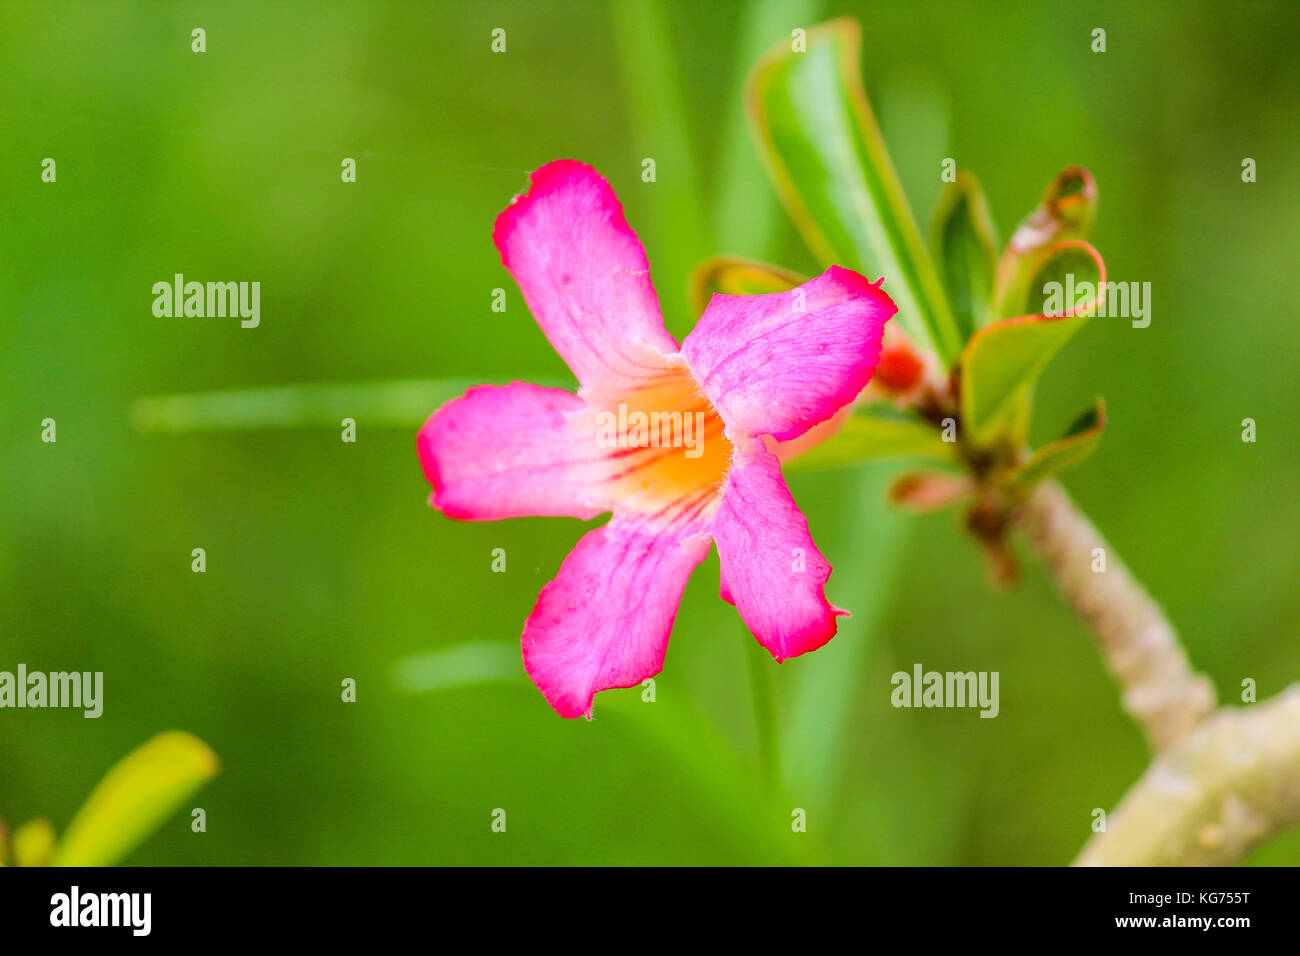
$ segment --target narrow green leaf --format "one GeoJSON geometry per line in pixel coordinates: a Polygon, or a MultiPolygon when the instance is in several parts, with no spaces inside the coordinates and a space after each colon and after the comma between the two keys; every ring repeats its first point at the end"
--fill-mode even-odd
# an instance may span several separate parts
{"type": "MultiPolygon", "coordinates": [[[[783,817],[773,809],[789,802],[774,792],[763,791],[759,769],[743,759],[686,698],[662,686],[653,705],[642,701],[640,689],[604,692],[597,697],[593,722],[600,733],[612,726],[626,736],[636,736],[667,755],[689,794],[697,794],[721,830],[730,831],[737,843],[761,842],[763,851],[793,862],[808,863],[815,845],[801,846],[783,838],[783,817]]],[[[438,692],[461,687],[492,684],[523,687],[535,694],[527,680],[517,643],[480,642],[457,645],[399,661],[393,675],[398,688],[410,693],[438,692]]]]}
{"type": "Polygon", "coordinates": [[[1003,318],[1025,314],[1022,306],[1045,249],[1063,240],[1088,238],[1096,211],[1097,191],[1092,175],[1084,167],[1067,167],[1050,182],[1039,204],[1019,225],[1003,253],[996,270],[993,299],[993,318],[1003,318]]]}
{"type": "Polygon", "coordinates": [[[709,234],[710,224],[699,183],[699,171],[681,79],[685,72],[676,62],[668,15],[663,0],[625,0],[607,6],[612,26],[635,153],[637,185],[643,189],[653,218],[651,228],[637,228],[649,247],[654,279],[669,327],[690,328],[677,320],[687,302],[686,285],[692,266],[715,249],[709,234]],[[646,158],[656,163],[653,182],[644,182],[646,158]]]}
{"type": "Polygon", "coordinates": [[[749,630],[742,625],[740,629],[748,669],[749,683],[754,713],[760,773],[770,796],[774,798],[779,794],[782,782],[781,745],[774,690],[773,663],[771,656],[753,637],[749,630]]]}
{"type": "MultiPolygon", "coordinates": [[[[968,343],[962,357],[960,382],[963,425],[967,439],[978,445],[987,445],[1010,431],[1015,442],[1022,442],[1033,386],[1047,363],[1079,329],[1097,303],[1096,297],[1062,309],[1054,315],[1034,314],[1000,320],[978,331],[968,343]]],[[[1061,282],[1063,290],[1086,282],[1099,291],[1105,281],[1104,264],[1095,249],[1081,240],[1067,240],[1050,247],[1040,260],[1026,288],[1044,289],[1050,282],[1061,282]]]]}
{"type": "Polygon", "coordinates": [[[1021,491],[1066,469],[1075,467],[1090,455],[1100,442],[1106,423],[1105,403],[1098,397],[1095,404],[1082,413],[1063,435],[1038,449],[1021,465],[1008,476],[1008,486],[1021,491]]]}
{"type": "Polygon", "coordinates": [[[191,795],[219,770],[218,760],[211,749],[198,738],[182,731],[169,731],[158,735],[137,748],[116,764],[95,788],[70,823],[55,851],[52,862],[56,866],[104,866],[117,864],[151,834],[191,795]]]}
{"type": "Polygon", "coordinates": [[[394,680],[399,688],[409,693],[419,693],[492,683],[526,684],[519,643],[479,642],[457,645],[404,659],[395,666],[394,680]]]}
{"type": "Polygon", "coordinates": [[[750,79],[749,104],[751,122],[772,181],[808,245],[824,265],[839,264],[872,277],[885,277],[884,288],[899,306],[899,321],[916,343],[935,349],[946,363],[956,358],[961,348],[961,338],[947,302],[939,276],[930,259],[885,148],[862,87],[858,61],[860,29],[853,20],[839,19],[808,30],[805,52],[794,52],[788,39],[775,46],[758,62],[750,79]]]}
{"type": "Polygon", "coordinates": [[[956,443],[943,442],[940,430],[920,418],[887,405],[858,406],[845,420],[841,428],[831,438],[785,463],[783,469],[789,472],[812,471],[851,465],[868,460],[886,458],[904,458],[947,463],[956,462],[956,443]]]}
{"type": "MultiPolygon", "coordinates": [[[[301,384],[137,398],[128,412],[132,423],[141,432],[185,432],[215,430],[306,427],[339,428],[342,419],[349,416],[365,427],[418,427],[442,404],[462,394],[466,389],[483,383],[508,384],[506,379],[456,379],[400,381],[369,383],[301,384]]],[[[538,381],[543,384],[565,387],[564,382],[538,381]]]]}
{"type": "Polygon", "coordinates": [[[986,200],[976,178],[962,170],[955,181],[947,185],[936,207],[933,224],[933,247],[939,260],[941,274],[963,342],[967,341],[977,329],[987,324],[992,314],[993,279],[997,261],[997,242],[995,230],[986,200]]]}
{"type": "Polygon", "coordinates": [[[900,510],[882,506],[891,465],[869,462],[852,472],[830,473],[799,480],[807,484],[817,481],[817,489],[837,503],[842,518],[833,525],[816,531],[819,546],[834,559],[835,568],[827,587],[831,600],[849,610],[852,616],[839,618],[837,637],[814,653],[800,657],[794,670],[784,663],[781,678],[790,682],[789,706],[782,727],[784,777],[795,805],[825,812],[836,803],[836,795],[845,780],[847,750],[861,734],[860,711],[869,656],[875,652],[879,628],[889,606],[902,563],[898,558],[915,523],[900,510]]]}
{"type": "Polygon", "coordinates": [[[817,861],[819,841],[790,840],[790,806],[798,806],[780,792],[767,790],[760,768],[743,757],[684,694],[674,692],[671,687],[660,681],[655,703],[644,703],[639,689],[602,694],[597,700],[594,715],[595,732],[603,734],[608,726],[625,738],[635,735],[662,754],[691,799],[698,800],[720,833],[751,852],[797,864],[807,864],[817,861]]]}
{"type": "Polygon", "coordinates": [[[784,220],[777,199],[767,184],[765,170],[750,140],[744,106],[747,80],[752,64],[779,38],[790,37],[794,25],[815,23],[822,18],[825,0],[753,0],[744,5],[734,34],[733,59],[716,161],[709,177],[714,185],[713,222],[717,248],[730,253],[763,259],[776,254],[778,227],[784,220]]]}
{"type": "Polygon", "coordinates": [[[701,263],[692,274],[690,285],[692,305],[698,315],[702,313],[714,293],[734,295],[764,294],[786,291],[807,281],[806,277],[777,266],[733,256],[718,256],[701,263]]]}

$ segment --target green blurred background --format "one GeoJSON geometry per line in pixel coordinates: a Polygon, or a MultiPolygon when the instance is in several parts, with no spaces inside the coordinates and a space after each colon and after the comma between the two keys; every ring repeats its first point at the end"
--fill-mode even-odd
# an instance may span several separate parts
{"type": "MultiPolygon", "coordinates": [[[[732,252],[815,269],[761,173],[741,115],[742,76],[761,49],[836,13],[861,17],[865,81],[915,209],[928,218],[946,155],[981,176],[1004,239],[1060,167],[1081,162],[1095,173],[1102,201],[1094,238],[1114,279],[1152,282],[1152,326],[1094,320],[1053,365],[1040,389],[1038,427],[1049,436],[1096,395],[1106,396],[1112,421],[1098,453],[1066,480],[1073,494],[1180,626],[1190,653],[1230,700],[1249,676],[1265,698],[1300,677],[1295,412],[1300,405],[1293,304],[1300,298],[1296,19],[1287,3],[803,3],[7,3],[0,6],[0,253],[0,668],[103,670],[106,704],[99,721],[71,711],[0,711],[0,815],[11,825],[43,813],[61,828],[110,764],[158,730],[193,731],[217,751],[224,770],[192,803],[208,810],[208,832],[194,835],[182,811],[128,860],[136,864],[717,863],[1061,864],[1087,840],[1093,807],[1110,808],[1147,763],[1143,745],[1086,635],[1033,564],[1016,592],[996,595],[952,514],[916,519],[886,512],[881,492],[894,467],[793,476],[790,483],[836,573],[828,594],[856,617],[826,649],[779,666],[758,659],[732,608],[718,600],[715,557],[690,582],[652,705],[636,689],[599,695],[595,721],[561,721],[513,663],[523,618],[585,525],[563,518],[456,524],[431,511],[413,447],[420,405],[381,418],[356,391],[358,442],[342,444],[332,406],[319,426],[153,432],[132,427],[131,404],[143,396],[307,383],[438,379],[568,379],[493,250],[491,224],[534,167],[563,156],[591,162],[609,178],[646,246],[672,332],[689,331],[685,272],[704,256],[732,252]],[[891,709],[889,674],[918,662],[930,669],[1000,671],[1001,715],[891,709]],[[178,272],[195,279],[262,282],[262,327],[243,331],[236,320],[153,317],[151,285],[178,272]],[[781,780],[761,771],[752,682],[769,684],[778,708],[781,780]],[[456,671],[495,679],[457,683],[437,658],[402,672],[402,661],[466,644],[456,671]],[[358,159],[358,182],[340,182],[342,157],[358,159]],[[491,549],[507,549],[508,572],[490,573],[491,549]],[[1244,416],[1259,422],[1256,445],[1239,440],[1244,416]],[[1242,157],[1258,161],[1258,183],[1241,183],[1242,157]],[[57,419],[57,445],[39,441],[44,417],[57,419]],[[791,833],[793,807],[808,811],[808,833],[791,833]],[[207,53],[190,52],[192,28],[207,30],[207,53]],[[38,177],[45,156],[57,159],[57,184],[38,177]],[[507,53],[489,51],[494,27],[507,30],[507,53]],[[207,573],[190,572],[194,547],[207,549],[207,573]],[[641,182],[642,158],[656,158],[657,183],[641,182]],[[492,809],[506,809],[507,833],[490,832],[492,809]],[[340,702],[345,677],[358,681],[357,703],[340,702]],[[1107,53],[1089,50],[1096,26],[1107,29],[1107,53]],[[509,295],[504,315],[489,308],[496,287],[509,295]],[[413,687],[433,672],[449,686],[413,687]]],[[[1253,862],[1300,861],[1300,833],[1258,850],[1253,862]]]]}

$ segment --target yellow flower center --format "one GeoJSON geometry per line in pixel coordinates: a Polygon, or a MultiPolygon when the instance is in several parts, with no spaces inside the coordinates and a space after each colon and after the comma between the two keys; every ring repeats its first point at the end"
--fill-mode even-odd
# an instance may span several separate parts
{"type": "Polygon", "coordinates": [[[686,368],[672,365],[633,388],[592,399],[593,411],[591,426],[597,453],[606,456],[608,480],[622,507],[672,520],[708,514],[716,507],[732,457],[732,444],[724,432],[724,423],[686,368]]]}

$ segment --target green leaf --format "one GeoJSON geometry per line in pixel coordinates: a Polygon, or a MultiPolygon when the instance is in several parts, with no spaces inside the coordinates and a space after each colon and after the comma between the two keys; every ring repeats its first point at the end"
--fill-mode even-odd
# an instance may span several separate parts
{"type": "Polygon", "coordinates": [[[1050,182],[1039,204],[1019,225],[1003,253],[996,270],[993,298],[993,318],[1003,318],[1024,314],[1023,305],[1045,250],[1063,240],[1088,238],[1096,211],[1097,193],[1095,183],[1090,173],[1084,167],[1068,167],[1050,182]]]}
{"type": "Polygon", "coordinates": [[[660,682],[654,704],[644,702],[639,689],[605,692],[596,700],[593,731],[602,735],[612,729],[623,753],[633,735],[661,754],[673,773],[707,814],[721,837],[728,837],[739,846],[800,865],[817,862],[818,841],[790,840],[790,807],[799,805],[780,793],[767,791],[760,769],[742,756],[685,695],[660,682]]]}
{"type": "Polygon", "coordinates": [[[52,863],[57,866],[100,866],[115,865],[150,835],[191,795],[219,770],[218,760],[211,749],[198,738],[182,731],[169,731],[158,735],[134,750],[114,766],[92,792],[69,825],[53,856],[52,863]]]}
{"type": "Polygon", "coordinates": [[[956,443],[944,442],[938,429],[914,415],[899,410],[888,404],[858,406],[845,420],[841,428],[829,439],[785,463],[782,468],[788,472],[811,471],[845,466],[879,458],[906,458],[949,463],[956,462],[956,443]]]}
{"type": "MultiPolygon", "coordinates": [[[[299,384],[234,390],[142,397],[132,404],[129,415],[133,426],[143,432],[187,432],[211,430],[310,427],[338,428],[344,417],[354,418],[361,427],[418,427],[442,404],[462,394],[466,389],[483,383],[506,384],[506,379],[465,378],[461,379],[417,380],[365,383],[299,384]]],[[[538,384],[570,387],[558,381],[538,380],[538,384]]]]}
{"type": "MultiPolygon", "coordinates": [[[[977,446],[987,446],[1007,434],[1013,442],[1023,443],[1033,386],[1048,362],[1079,329],[1099,300],[1095,296],[1051,315],[1035,314],[1002,319],[978,331],[967,344],[961,360],[961,408],[966,438],[977,446]]],[[[1050,247],[1037,263],[1030,286],[1040,290],[1050,282],[1062,282],[1062,289],[1088,281],[1098,291],[1105,282],[1104,264],[1094,248],[1081,240],[1067,240],[1050,247]]]]}
{"type": "Polygon", "coordinates": [[[816,533],[819,546],[834,559],[835,568],[828,585],[828,595],[852,613],[839,619],[836,637],[816,652],[799,657],[796,669],[781,664],[780,680],[790,692],[781,727],[782,765],[788,790],[796,806],[829,813],[847,776],[853,772],[845,754],[862,733],[863,694],[875,692],[863,686],[870,656],[876,652],[878,632],[897,592],[896,583],[904,562],[900,560],[915,523],[899,510],[882,507],[891,466],[877,461],[850,472],[829,473],[798,479],[801,491],[811,488],[833,503],[841,519],[816,533]]]}
{"type": "Polygon", "coordinates": [[[15,865],[20,867],[43,866],[48,864],[54,847],[56,836],[53,826],[45,818],[36,818],[22,825],[14,832],[11,845],[15,865]]]}
{"type": "Polygon", "coordinates": [[[983,192],[974,176],[962,170],[955,181],[947,185],[937,204],[933,224],[933,247],[940,264],[940,271],[963,342],[990,320],[994,272],[997,261],[997,243],[995,229],[983,192]]]}
{"type": "Polygon", "coordinates": [[[485,684],[498,683],[525,685],[525,675],[518,643],[478,642],[457,645],[403,659],[395,668],[394,680],[398,687],[407,692],[418,693],[485,684]]]}
{"type": "Polygon", "coordinates": [[[1076,466],[1091,454],[1099,443],[1106,424],[1105,402],[1099,397],[1094,404],[1078,417],[1062,436],[1046,444],[1034,452],[1031,457],[1009,475],[1007,481],[1010,487],[1017,490],[1023,490],[1064,470],[1076,466]]]}
{"type": "Polygon", "coordinates": [[[766,173],[750,139],[745,104],[746,86],[751,66],[779,37],[790,37],[793,24],[815,23],[823,17],[824,0],[751,0],[742,7],[733,32],[732,61],[720,133],[710,176],[713,198],[713,225],[717,248],[731,253],[763,259],[777,254],[779,226],[784,224],[784,215],[772,190],[768,187],[766,173]]]}
{"type": "Polygon", "coordinates": [[[689,327],[676,321],[687,301],[685,285],[693,265],[714,250],[699,174],[683,82],[686,71],[676,60],[669,13],[663,0],[626,0],[608,6],[630,132],[637,158],[631,174],[626,176],[641,188],[652,217],[648,228],[639,224],[637,232],[649,248],[654,280],[669,327],[689,327]],[[643,183],[641,158],[652,158],[656,165],[654,186],[643,183]]]}
{"type": "MultiPolygon", "coordinates": [[[[774,812],[773,807],[783,808],[788,802],[762,790],[758,769],[740,756],[685,696],[662,685],[653,705],[643,702],[640,689],[603,691],[596,699],[593,730],[604,735],[611,726],[621,738],[620,751],[625,750],[628,737],[635,736],[667,756],[686,792],[697,795],[721,832],[730,832],[737,845],[765,844],[764,850],[795,863],[810,863],[813,844],[802,846],[783,837],[788,831],[783,813],[774,812]]],[[[523,688],[535,695],[524,670],[518,643],[476,642],[448,647],[398,662],[394,680],[402,690],[413,693],[438,692],[461,687],[490,684],[523,688]]]]}
{"type": "Polygon", "coordinates": [[[899,306],[899,321],[916,343],[935,349],[946,364],[957,357],[962,340],[947,302],[939,276],[930,259],[885,148],[862,87],[858,63],[860,29],[853,20],[841,19],[808,30],[805,52],[794,52],[788,37],[762,57],[751,75],[748,102],[752,125],[772,181],[809,247],[824,265],[839,264],[872,277],[884,276],[884,288],[899,306]]]}
{"type": "Polygon", "coordinates": [[[697,315],[702,314],[713,294],[744,295],[773,293],[786,291],[807,281],[807,277],[780,267],[738,257],[718,256],[701,263],[692,274],[690,285],[692,305],[697,315]]]}

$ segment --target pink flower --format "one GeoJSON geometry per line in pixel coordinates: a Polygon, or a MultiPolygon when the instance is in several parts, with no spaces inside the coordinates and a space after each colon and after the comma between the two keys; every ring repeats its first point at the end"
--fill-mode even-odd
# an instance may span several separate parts
{"type": "Polygon", "coordinates": [[[494,240],[539,325],[580,381],[577,394],[525,383],[474,387],[433,414],[417,436],[418,457],[433,488],[432,506],[462,521],[560,515],[586,519],[612,511],[610,522],[584,535],[540,594],[521,636],[524,668],[555,710],[564,717],[589,716],[596,691],[636,685],[661,670],[672,623],[687,579],[715,542],[719,553],[722,598],[735,605],[749,630],[778,661],[818,648],[834,636],[839,613],[823,596],[831,568],[817,549],[780,473],[775,444],[795,440],[854,400],[874,372],[884,325],[897,309],[887,294],[858,274],[835,266],[789,293],[745,296],[715,295],[681,347],[665,329],[644,252],[609,184],[590,166],[562,159],[535,171],[527,196],[518,197],[496,220],[494,240]]]}

